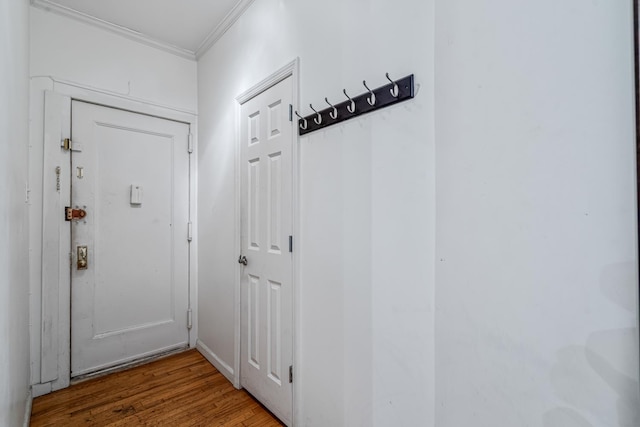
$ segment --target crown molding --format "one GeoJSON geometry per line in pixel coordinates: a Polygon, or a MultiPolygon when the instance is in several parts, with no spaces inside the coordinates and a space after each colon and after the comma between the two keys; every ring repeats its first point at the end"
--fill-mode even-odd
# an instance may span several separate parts
{"type": "Polygon", "coordinates": [[[225,17],[207,36],[199,45],[195,52],[195,58],[198,59],[208,51],[232,26],[236,22],[255,0],[240,0],[234,7],[225,17]]]}
{"type": "MultiPolygon", "coordinates": [[[[196,60],[196,56],[195,52],[169,44],[131,29],[111,23],[67,7],[56,4],[48,0],[30,0],[32,6],[48,11],[72,18],[77,20],[112,32],[141,43],[164,51],[191,60],[196,60]]],[[[238,15],[229,26],[240,16],[238,15]]],[[[241,0],[239,4],[245,2],[245,0],[241,0]]],[[[215,32],[222,24],[213,31],[215,32]]],[[[248,1],[250,4],[253,0],[248,1]]]]}

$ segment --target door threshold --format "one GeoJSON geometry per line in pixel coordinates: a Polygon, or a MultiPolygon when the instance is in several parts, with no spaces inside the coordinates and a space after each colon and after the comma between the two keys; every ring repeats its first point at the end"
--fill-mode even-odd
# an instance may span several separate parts
{"type": "Polygon", "coordinates": [[[78,384],[86,381],[92,379],[123,371],[161,359],[190,350],[189,345],[165,351],[155,354],[130,361],[123,364],[103,369],[71,378],[70,385],[78,384]]]}

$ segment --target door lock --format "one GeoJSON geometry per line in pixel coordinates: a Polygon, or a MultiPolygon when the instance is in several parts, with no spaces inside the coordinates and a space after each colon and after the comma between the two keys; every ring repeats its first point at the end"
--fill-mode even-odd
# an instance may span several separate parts
{"type": "Polygon", "coordinates": [[[88,250],[87,246],[78,246],[77,249],[77,269],[80,270],[86,270],[88,267],[88,250]]]}
{"type": "Polygon", "coordinates": [[[86,217],[86,211],[83,209],[73,209],[70,207],[65,207],[65,220],[68,221],[77,220],[82,219],[86,217]]]}
{"type": "Polygon", "coordinates": [[[246,266],[248,263],[246,256],[240,255],[238,259],[238,263],[242,264],[246,266]]]}

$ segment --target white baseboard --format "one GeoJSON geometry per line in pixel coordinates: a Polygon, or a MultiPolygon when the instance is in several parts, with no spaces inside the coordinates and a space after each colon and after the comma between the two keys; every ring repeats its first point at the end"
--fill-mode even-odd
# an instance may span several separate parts
{"type": "Polygon", "coordinates": [[[30,425],[30,419],[32,410],[32,406],[33,398],[31,387],[29,390],[25,406],[24,420],[23,427],[29,427],[30,425]]]}
{"type": "Polygon", "coordinates": [[[51,382],[47,383],[41,384],[33,384],[31,387],[31,393],[33,398],[35,398],[52,392],[53,391],[51,382]]]}
{"type": "Polygon", "coordinates": [[[196,342],[196,347],[199,352],[235,386],[236,384],[233,368],[220,359],[214,352],[198,339],[196,342]]]}

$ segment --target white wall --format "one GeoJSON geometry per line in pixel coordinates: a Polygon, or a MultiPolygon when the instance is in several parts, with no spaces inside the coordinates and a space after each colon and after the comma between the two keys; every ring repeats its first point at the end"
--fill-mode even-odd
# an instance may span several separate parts
{"type": "Polygon", "coordinates": [[[497,1],[438,0],[436,4],[436,212],[436,426],[510,427],[515,426],[574,427],[639,426],[637,317],[638,306],[632,33],[631,1],[586,2],[581,0],[497,1]]]}
{"type": "Polygon", "coordinates": [[[29,341],[28,336],[29,306],[27,206],[25,202],[25,192],[28,175],[27,149],[28,145],[28,102],[29,98],[28,71],[29,64],[28,51],[29,42],[28,25],[29,8],[26,0],[0,0],[0,344],[0,425],[9,427],[22,426],[29,392],[29,341]]]}
{"type": "Polygon", "coordinates": [[[197,95],[196,62],[130,40],[124,37],[81,22],[36,8],[32,8],[31,17],[31,76],[48,76],[124,95],[132,98],[192,112],[197,110],[197,95]]]}
{"type": "MultiPolygon", "coordinates": [[[[31,307],[32,381],[33,385],[40,382],[41,280],[43,149],[44,90],[51,90],[59,92],[73,90],[85,97],[101,96],[101,102],[113,105],[126,104],[129,109],[142,110],[166,117],[168,113],[186,116],[197,114],[197,67],[195,62],[133,41],[121,36],[60,15],[33,8],[31,12],[31,37],[30,54],[31,96],[30,177],[32,196],[30,212],[31,232],[31,307]]],[[[41,387],[37,393],[48,390],[41,387]]]]}
{"type": "Polygon", "coordinates": [[[375,87],[385,84],[385,71],[398,78],[415,72],[418,91],[416,99],[300,138],[301,231],[295,246],[301,258],[300,274],[301,316],[299,325],[301,359],[296,362],[296,385],[300,398],[298,426],[430,426],[433,419],[433,320],[434,230],[433,51],[433,8],[431,2],[366,0],[361,1],[257,0],[234,26],[199,61],[199,268],[199,338],[224,364],[234,367],[234,287],[238,253],[234,253],[234,203],[235,97],[294,58],[300,57],[300,104],[322,106],[325,96],[335,103],[343,101],[342,88],[355,95],[363,92],[362,79],[375,87]]]}

